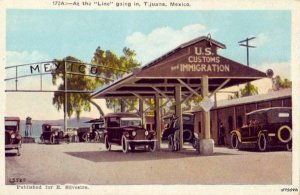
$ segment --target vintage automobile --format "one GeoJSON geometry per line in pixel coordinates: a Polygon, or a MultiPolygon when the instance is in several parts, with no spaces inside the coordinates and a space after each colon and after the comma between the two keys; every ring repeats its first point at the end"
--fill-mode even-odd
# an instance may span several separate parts
{"type": "Polygon", "coordinates": [[[84,139],[87,143],[87,141],[98,142],[100,142],[102,140],[103,143],[103,135],[105,128],[105,123],[104,118],[100,117],[102,118],[97,119],[93,119],[85,122],[86,123],[91,123],[91,127],[89,132],[88,130],[86,133],[82,135],[82,139],[84,139]]]}
{"type": "Polygon", "coordinates": [[[44,143],[58,144],[62,141],[69,141],[68,134],[65,134],[61,126],[57,125],[47,124],[42,124],[42,133],[40,137],[41,142],[44,143]]]}
{"type": "Polygon", "coordinates": [[[17,155],[20,156],[20,152],[21,144],[22,137],[20,133],[20,118],[18,117],[5,117],[5,150],[13,150],[13,149],[17,150],[17,155]]]}
{"type": "Polygon", "coordinates": [[[248,123],[239,129],[231,131],[231,147],[239,149],[248,148],[256,148],[260,151],[266,151],[270,148],[276,146],[284,146],[288,151],[292,151],[292,111],[290,107],[272,107],[270,108],[262,109],[250,112],[246,114],[246,118],[248,123]]]}
{"type": "Polygon", "coordinates": [[[111,151],[111,144],[121,145],[123,153],[127,153],[130,147],[131,151],[134,151],[136,147],[141,146],[145,146],[151,152],[155,151],[156,147],[156,132],[152,130],[149,131],[142,127],[142,120],[140,116],[136,114],[130,113],[113,113],[105,116],[106,129],[104,132],[104,143],[106,150],[111,151]]]}
{"type": "MultiPolygon", "coordinates": [[[[178,117],[177,117],[174,115],[169,115],[163,118],[165,123],[162,135],[162,141],[165,141],[170,139],[171,136],[172,138],[176,130],[179,130],[178,117]]],[[[194,115],[189,113],[185,113],[182,115],[183,119],[183,141],[193,143],[194,139],[194,115]]]]}

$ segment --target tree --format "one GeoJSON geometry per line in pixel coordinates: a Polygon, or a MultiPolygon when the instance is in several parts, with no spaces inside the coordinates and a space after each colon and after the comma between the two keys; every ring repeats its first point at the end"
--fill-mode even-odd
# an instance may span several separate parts
{"type": "Polygon", "coordinates": [[[249,82],[250,83],[247,83],[243,89],[240,89],[241,97],[250,96],[250,95],[254,95],[258,94],[258,88],[254,85],[249,82]]]}
{"type": "MultiPolygon", "coordinates": [[[[122,77],[127,73],[132,71],[136,68],[138,68],[141,64],[136,59],[136,55],[135,51],[130,49],[130,48],[125,47],[123,50],[123,54],[119,57],[114,53],[109,50],[104,50],[100,48],[102,47],[98,47],[95,52],[93,58],[92,57],[91,63],[97,65],[102,65],[103,67],[102,71],[100,73],[99,71],[99,76],[109,78],[114,80],[118,79],[122,77]]],[[[121,109],[121,105],[120,100],[115,98],[105,102],[107,102],[107,106],[115,111],[120,111],[121,109]]],[[[127,104],[128,103],[127,107],[127,111],[129,111],[134,110],[137,104],[137,98],[133,98],[135,99],[126,100],[127,104]]],[[[96,79],[97,87],[100,87],[104,85],[109,83],[109,80],[106,80],[96,79]]]]}
{"type": "MultiPolygon", "coordinates": [[[[64,90],[66,85],[67,91],[71,90],[84,91],[91,91],[123,76],[128,72],[141,65],[135,59],[136,53],[132,50],[125,47],[123,50],[123,54],[119,57],[114,53],[108,50],[104,51],[98,46],[91,61],[92,65],[86,65],[80,60],[74,57],[70,56],[67,57],[62,60],[53,60],[57,65],[57,69],[52,72],[52,81],[54,85],[58,85],[58,90],[62,92],[55,92],[52,101],[53,105],[59,110],[64,110],[65,96],[64,90]],[[93,66],[98,68],[90,78],[89,71],[93,66]],[[67,70],[65,75],[65,66],[67,70]]],[[[86,93],[67,93],[67,111],[68,118],[75,114],[78,120],[82,112],[91,110],[91,104],[95,106],[99,111],[100,115],[104,115],[102,109],[90,98],[90,94],[86,93]]],[[[128,100],[129,103],[128,110],[133,110],[137,104],[137,100],[134,101],[128,100]]],[[[111,100],[109,104],[110,107],[119,104],[119,100],[111,100]]]]}
{"type": "Polygon", "coordinates": [[[292,81],[291,81],[287,79],[286,78],[282,80],[280,76],[278,74],[273,80],[275,86],[273,87],[277,90],[283,88],[291,88],[292,86],[292,81]]]}
{"type": "MultiPolygon", "coordinates": [[[[52,72],[52,81],[53,85],[58,85],[58,90],[63,92],[54,92],[54,97],[53,95],[52,101],[53,105],[59,110],[64,109],[65,97],[65,92],[64,94],[65,87],[67,91],[72,90],[80,90],[84,91],[85,90],[90,91],[96,88],[95,82],[92,82],[91,78],[84,76],[84,74],[87,71],[85,66],[82,66],[83,62],[76,58],[71,56],[69,56],[61,60],[54,60],[57,65],[57,69],[52,72]],[[67,81],[65,84],[65,76],[67,81]],[[65,72],[65,66],[66,68],[66,75],[65,72]],[[83,71],[82,67],[85,67],[83,71]]],[[[91,99],[89,93],[67,93],[66,97],[67,99],[67,108],[66,112],[69,118],[74,114],[76,115],[77,119],[79,119],[82,111],[91,111],[90,103],[96,106],[101,114],[104,114],[100,107],[97,107],[95,102],[91,99]]]]}

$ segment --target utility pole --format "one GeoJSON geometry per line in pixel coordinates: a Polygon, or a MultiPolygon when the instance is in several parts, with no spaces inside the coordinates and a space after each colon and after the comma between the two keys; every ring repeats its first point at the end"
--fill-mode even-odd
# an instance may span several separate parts
{"type": "MultiPolygon", "coordinates": [[[[249,41],[254,39],[257,37],[250,37],[252,38],[247,38],[244,40],[238,42],[240,46],[246,47],[247,51],[246,49],[247,53],[247,65],[249,68],[249,48],[257,48],[254,46],[249,45],[249,41]]],[[[248,91],[248,95],[250,95],[250,83],[248,83],[245,85],[249,88],[247,89],[248,91]]]]}

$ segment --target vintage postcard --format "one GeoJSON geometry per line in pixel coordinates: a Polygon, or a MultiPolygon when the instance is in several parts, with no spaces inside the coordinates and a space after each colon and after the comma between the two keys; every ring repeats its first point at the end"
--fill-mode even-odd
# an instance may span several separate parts
{"type": "Polygon", "coordinates": [[[229,0],[225,1],[167,0],[43,0],[0,0],[1,38],[0,42],[1,68],[1,150],[0,194],[125,194],[299,194],[299,122],[300,26],[300,2],[296,0],[256,1],[229,0]]]}

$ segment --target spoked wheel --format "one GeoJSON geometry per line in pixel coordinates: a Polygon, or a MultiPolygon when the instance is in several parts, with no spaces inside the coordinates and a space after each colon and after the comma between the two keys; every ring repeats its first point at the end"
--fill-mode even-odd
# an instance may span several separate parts
{"type": "Polygon", "coordinates": [[[104,141],[105,149],[108,151],[112,150],[111,149],[111,144],[110,144],[108,139],[108,135],[105,135],[104,141]]]}
{"type": "Polygon", "coordinates": [[[261,133],[258,138],[258,147],[259,151],[264,152],[268,150],[268,143],[266,135],[263,133],[261,133]]]}
{"type": "Polygon", "coordinates": [[[148,149],[150,152],[154,152],[156,149],[156,144],[154,140],[153,142],[152,142],[148,145],[148,149]]]}
{"type": "Polygon", "coordinates": [[[121,141],[122,148],[122,152],[126,154],[127,152],[128,154],[128,146],[127,139],[123,134],[121,141]]]}
{"type": "Polygon", "coordinates": [[[233,133],[231,136],[231,147],[234,149],[238,149],[240,143],[238,139],[238,137],[236,133],[233,133]]]}
{"type": "Polygon", "coordinates": [[[54,134],[51,134],[50,138],[50,142],[51,144],[55,144],[56,142],[56,140],[54,134]]]}
{"type": "Polygon", "coordinates": [[[290,141],[290,142],[286,144],[286,147],[287,151],[292,151],[292,141],[290,141]]]}

